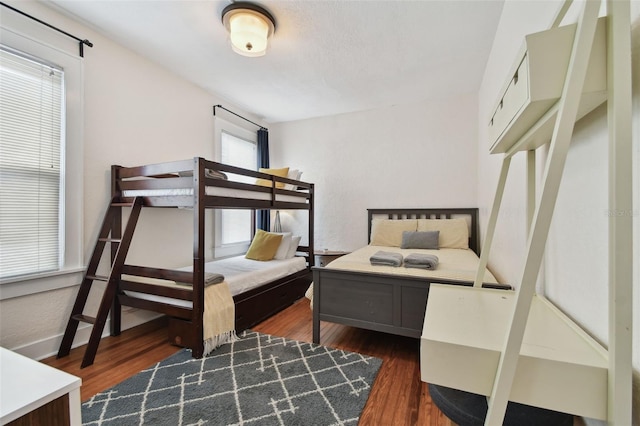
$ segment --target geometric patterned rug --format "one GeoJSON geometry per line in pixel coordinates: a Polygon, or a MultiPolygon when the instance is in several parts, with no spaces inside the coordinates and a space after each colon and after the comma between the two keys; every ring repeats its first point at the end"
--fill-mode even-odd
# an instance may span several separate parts
{"type": "Polygon", "coordinates": [[[193,359],[189,350],[182,350],[148,369],[99,394],[82,404],[82,419],[84,425],[224,425],[356,425],[367,400],[371,386],[382,363],[380,359],[309,343],[296,341],[255,332],[248,330],[241,335],[238,341],[223,345],[202,359],[193,359]]]}

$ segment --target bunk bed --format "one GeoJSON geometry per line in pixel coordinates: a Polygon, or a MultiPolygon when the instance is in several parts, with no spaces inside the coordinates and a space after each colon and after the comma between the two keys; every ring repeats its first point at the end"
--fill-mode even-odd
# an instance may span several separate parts
{"type": "Polygon", "coordinates": [[[313,248],[314,234],[313,206],[314,184],[223,164],[197,157],[187,160],[128,167],[114,165],[111,169],[111,184],[112,200],[104,220],[95,249],[77,298],[57,357],[68,355],[78,323],[82,321],[94,324],[82,367],[92,364],[107,316],[111,312],[111,336],[121,333],[121,306],[128,306],[161,313],[169,316],[169,338],[172,343],[190,348],[194,357],[198,358],[204,355],[203,320],[206,301],[205,295],[210,265],[205,260],[205,209],[308,210],[308,246],[298,245],[295,251],[297,257],[304,257],[303,267],[282,277],[266,282],[233,296],[235,312],[235,331],[241,331],[272,315],[302,297],[311,280],[311,269],[314,264],[313,248]],[[193,214],[193,264],[180,270],[172,270],[125,264],[126,255],[141,208],[188,208],[193,214]],[[107,281],[107,285],[96,318],[90,318],[82,313],[93,280],[107,281]],[[108,277],[99,277],[96,271],[105,246],[111,242],[111,270],[108,277]],[[122,215],[131,207],[125,227],[122,215]]]}
{"type": "MultiPolygon", "coordinates": [[[[421,336],[429,291],[431,284],[438,283],[460,286],[472,286],[479,258],[478,221],[478,208],[426,208],[422,209],[368,209],[368,225],[369,245],[337,259],[325,267],[314,267],[312,296],[313,314],[313,342],[320,343],[320,321],[326,321],[393,334],[417,338],[421,336]],[[423,250],[412,248],[401,249],[393,240],[400,241],[405,224],[416,232],[422,225],[433,228],[456,226],[456,241],[451,245],[446,244],[437,250],[423,250]],[[379,251],[402,253],[404,257],[415,252],[433,253],[441,259],[440,266],[434,270],[386,266],[370,265],[369,257],[379,251]],[[383,227],[387,227],[387,231],[375,231],[383,227]]],[[[485,267],[485,280],[484,287],[504,290],[511,289],[510,285],[500,284],[485,267]]],[[[440,241],[447,237],[441,232],[440,241]]]]}

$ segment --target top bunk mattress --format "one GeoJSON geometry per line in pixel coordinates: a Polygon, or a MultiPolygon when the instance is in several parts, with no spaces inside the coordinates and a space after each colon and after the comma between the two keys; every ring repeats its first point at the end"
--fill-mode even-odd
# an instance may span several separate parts
{"type": "MultiPolygon", "coordinates": [[[[356,250],[349,254],[336,259],[326,266],[327,269],[333,269],[406,276],[411,277],[423,277],[433,279],[442,279],[471,282],[475,281],[479,258],[471,249],[460,249],[442,248],[438,250],[416,249],[402,249],[395,247],[369,245],[356,250]],[[404,257],[412,253],[431,254],[437,256],[439,260],[438,267],[434,270],[429,270],[413,268],[371,265],[370,257],[378,251],[383,251],[399,253],[404,257]]],[[[497,280],[489,270],[485,268],[483,283],[499,284],[497,280]]]]}
{"type": "MultiPolygon", "coordinates": [[[[212,197],[260,201],[268,201],[273,203],[302,204],[309,204],[313,196],[313,185],[299,180],[300,174],[298,170],[293,170],[290,179],[288,167],[286,176],[280,175],[284,169],[260,169],[260,171],[250,170],[210,161],[197,157],[192,160],[186,160],[130,167],[112,166],[112,175],[114,190],[121,198],[145,197],[154,199],[151,204],[160,206],[168,202],[169,206],[189,205],[188,197],[193,199],[200,187],[204,187],[205,196],[212,197]],[[203,168],[203,177],[194,178],[203,168]]],[[[208,200],[216,206],[221,200],[208,200]]],[[[264,204],[260,203],[261,209],[264,204]]]]}
{"type": "MultiPolygon", "coordinates": [[[[210,186],[205,187],[205,194],[208,196],[214,196],[245,199],[260,200],[271,200],[272,196],[270,192],[262,192],[210,186]]],[[[194,192],[193,188],[178,188],[174,189],[160,189],[138,190],[124,190],[121,195],[126,198],[133,197],[160,197],[183,196],[193,196],[194,192]]],[[[299,203],[307,196],[306,192],[299,195],[289,195],[275,193],[275,201],[299,203]]]]}

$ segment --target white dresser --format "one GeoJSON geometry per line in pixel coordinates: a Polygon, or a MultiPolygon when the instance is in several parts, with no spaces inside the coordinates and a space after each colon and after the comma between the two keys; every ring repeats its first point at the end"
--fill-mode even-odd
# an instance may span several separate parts
{"type": "Polygon", "coordinates": [[[81,379],[6,349],[0,347],[0,424],[19,424],[82,425],[80,393],[81,379]]]}

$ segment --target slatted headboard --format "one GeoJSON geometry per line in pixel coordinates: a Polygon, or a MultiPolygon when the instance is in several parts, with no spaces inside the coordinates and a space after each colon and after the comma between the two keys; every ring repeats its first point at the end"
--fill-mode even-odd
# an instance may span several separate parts
{"type": "Polygon", "coordinates": [[[480,255],[480,244],[478,230],[479,226],[478,221],[478,208],[411,208],[407,209],[397,208],[391,209],[368,209],[368,241],[370,242],[372,223],[373,218],[381,218],[385,216],[388,219],[394,220],[407,219],[439,219],[462,218],[467,219],[470,225],[469,234],[469,246],[476,254],[480,255]]]}

